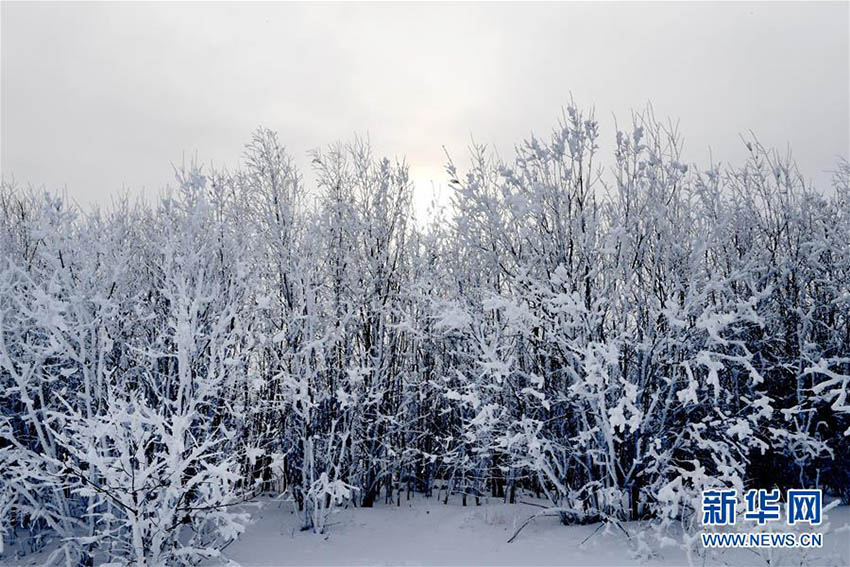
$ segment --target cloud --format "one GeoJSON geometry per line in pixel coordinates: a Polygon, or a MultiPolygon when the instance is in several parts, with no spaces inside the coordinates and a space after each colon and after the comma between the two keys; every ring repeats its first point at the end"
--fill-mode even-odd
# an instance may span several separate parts
{"type": "Polygon", "coordinates": [[[367,132],[379,153],[407,157],[420,190],[420,205],[430,196],[429,180],[442,174],[444,144],[461,165],[470,140],[493,144],[504,156],[531,131],[546,135],[573,93],[580,106],[595,105],[607,143],[614,139],[612,112],[625,124],[631,110],[652,101],[656,114],[680,120],[688,160],[705,162],[710,146],[716,159],[733,160],[744,154],[738,133],[753,129],[766,145],[791,145],[804,173],[824,185],[838,155],[848,156],[850,122],[848,5],[772,3],[602,4],[290,4],[170,3],[2,4],[2,174],[53,188],[67,186],[70,194],[83,203],[104,202],[123,186],[155,192],[171,179],[171,164],[195,153],[205,162],[235,165],[251,130],[260,124],[277,130],[303,169],[309,168],[308,149],[367,132]]]}

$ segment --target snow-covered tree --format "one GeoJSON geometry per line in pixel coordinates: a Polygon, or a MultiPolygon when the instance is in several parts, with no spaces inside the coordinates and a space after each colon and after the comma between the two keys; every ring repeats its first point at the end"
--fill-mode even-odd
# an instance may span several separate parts
{"type": "Polygon", "coordinates": [[[662,539],[673,525],[692,529],[701,489],[710,487],[761,488],[819,487],[850,500],[850,165],[839,162],[831,191],[809,185],[790,160],[747,138],[748,159],[737,165],[687,163],[678,132],[645,110],[612,135],[613,156],[599,150],[604,133],[594,116],[571,103],[549,137],[527,139],[505,160],[483,146],[473,147],[466,171],[449,160],[446,170],[453,201],[420,227],[411,214],[412,187],[406,162],[375,158],[367,141],[338,144],[311,153],[315,187],[307,184],[273,131],[257,129],[236,169],[205,172],[193,164],[176,169],[177,186],[147,204],[120,198],[105,209],[82,210],[65,197],[4,184],[0,190],[0,558],[52,546],[51,563],[192,564],[218,555],[246,526],[249,500],[266,490],[292,502],[305,528],[321,533],[337,507],[394,503],[420,492],[473,505],[489,497],[516,502],[523,491],[539,496],[564,523],[650,519],[662,539]]]}

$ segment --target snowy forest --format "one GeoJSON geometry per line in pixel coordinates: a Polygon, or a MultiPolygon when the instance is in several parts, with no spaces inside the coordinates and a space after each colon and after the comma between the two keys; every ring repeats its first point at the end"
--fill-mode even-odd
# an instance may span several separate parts
{"type": "Polygon", "coordinates": [[[737,164],[692,164],[682,153],[681,134],[648,111],[634,114],[627,129],[602,132],[593,113],[570,105],[549,136],[522,141],[507,160],[483,145],[447,159],[445,180],[452,201],[416,218],[407,163],[374,155],[366,140],[339,143],[311,152],[312,172],[299,171],[278,134],[259,128],[250,138],[237,168],[217,170],[189,163],[176,168],[175,187],[148,201],[121,198],[104,207],[78,207],[65,195],[3,182],[0,204],[0,553],[49,551],[55,564],[191,565],[226,558],[227,546],[249,526],[252,500],[269,494],[291,504],[303,530],[326,534],[334,510],[401,504],[416,497],[473,507],[488,499],[514,503],[527,494],[566,525],[642,520],[658,538],[696,530],[701,491],[708,488],[815,488],[850,505],[850,163],[837,159],[832,187],[813,187],[790,159],[746,136],[747,159],[737,164]]]}

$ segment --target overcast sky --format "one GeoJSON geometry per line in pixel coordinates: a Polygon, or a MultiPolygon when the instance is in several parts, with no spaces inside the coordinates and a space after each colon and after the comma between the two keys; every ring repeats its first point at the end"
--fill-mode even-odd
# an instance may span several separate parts
{"type": "Polygon", "coordinates": [[[203,163],[235,166],[252,130],[260,124],[275,129],[303,169],[309,167],[307,150],[367,132],[378,153],[408,157],[420,204],[430,199],[430,181],[443,182],[444,146],[462,164],[470,139],[495,145],[503,156],[532,131],[546,136],[572,94],[579,106],[595,106],[606,142],[614,138],[613,113],[622,125],[631,111],[651,101],[657,116],[679,119],[687,162],[707,160],[709,146],[716,160],[736,160],[744,153],[738,134],[752,129],[766,146],[791,147],[805,175],[819,183],[827,183],[837,158],[850,152],[850,3],[472,4],[318,4],[2,3],[2,44],[2,174],[20,182],[63,188],[81,203],[106,202],[123,187],[154,194],[172,180],[172,164],[196,153],[203,163]]]}

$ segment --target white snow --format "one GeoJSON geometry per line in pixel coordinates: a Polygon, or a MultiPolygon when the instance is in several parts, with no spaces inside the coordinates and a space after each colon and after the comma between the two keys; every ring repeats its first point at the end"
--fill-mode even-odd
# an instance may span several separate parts
{"type": "MultiPolygon", "coordinates": [[[[636,565],[687,565],[687,559],[683,550],[650,542],[649,557],[638,556],[635,551],[640,546],[638,535],[645,524],[627,521],[622,524],[630,537],[614,525],[602,526],[598,524],[566,526],[560,524],[557,517],[539,517],[524,528],[512,543],[506,542],[528,517],[543,510],[535,506],[489,501],[463,507],[458,500],[444,505],[441,499],[417,495],[409,501],[402,497],[401,506],[379,504],[374,508],[345,508],[331,517],[325,534],[318,535],[310,531],[301,532],[299,518],[289,502],[264,501],[262,508],[251,513],[257,519],[241,537],[223,552],[226,557],[244,566],[323,565],[584,565],[609,566],[636,565]]],[[[844,506],[827,512],[831,525],[824,538],[824,550],[809,555],[802,565],[850,565],[850,538],[847,531],[835,531],[850,521],[850,507],[844,506]]],[[[725,551],[720,557],[709,558],[704,565],[768,565],[750,551],[725,551]]],[[[792,551],[774,551],[774,559],[782,554],[778,565],[801,565],[792,551]]],[[[681,543],[681,534],[667,535],[681,543]]],[[[696,558],[695,564],[702,565],[702,558],[696,558]]]]}
{"type": "MultiPolygon", "coordinates": [[[[298,565],[354,566],[359,565],[513,565],[611,566],[644,565],[688,565],[680,532],[666,532],[659,542],[646,535],[647,522],[622,522],[624,531],[612,524],[561,525],[556,517],[539,517],[527,525],[512,543],[506,542],[530,516],[544,510],[525,503],[506,504],[499,500],[483,499],[481,505],[462,506],[459,500],[450,500],[446,506],[440,498],[416,495],[409,501],[402,495],[401,506],[379,503],[373,508],[344,508],[331,515],[324,534],[300,530],[300,519],[290,502],[265,498],[245,508],[255,518],[246,531],[222,552],[222,558],[213,558],[202,564],[211,567],[228,561],[246,567],[264,567],[298,565]]],[[[824,548],[801,555],[800,550],[722,551],[704,557],[694,554],[694,566],[800,566],[837,567],[850,565],[850,506],[840,506],[825,512],[824,524],[812,530],[824,533],[824,548]]],[[[7,556],[0,558],[0,565],[7,567],[44,565],[57,546],[53,543],[41,551],[13,560],[14,550],[7,548],[7,556]]],[[[520,501],[539,505],[545,501],[526,496],[520,501]]]]}

